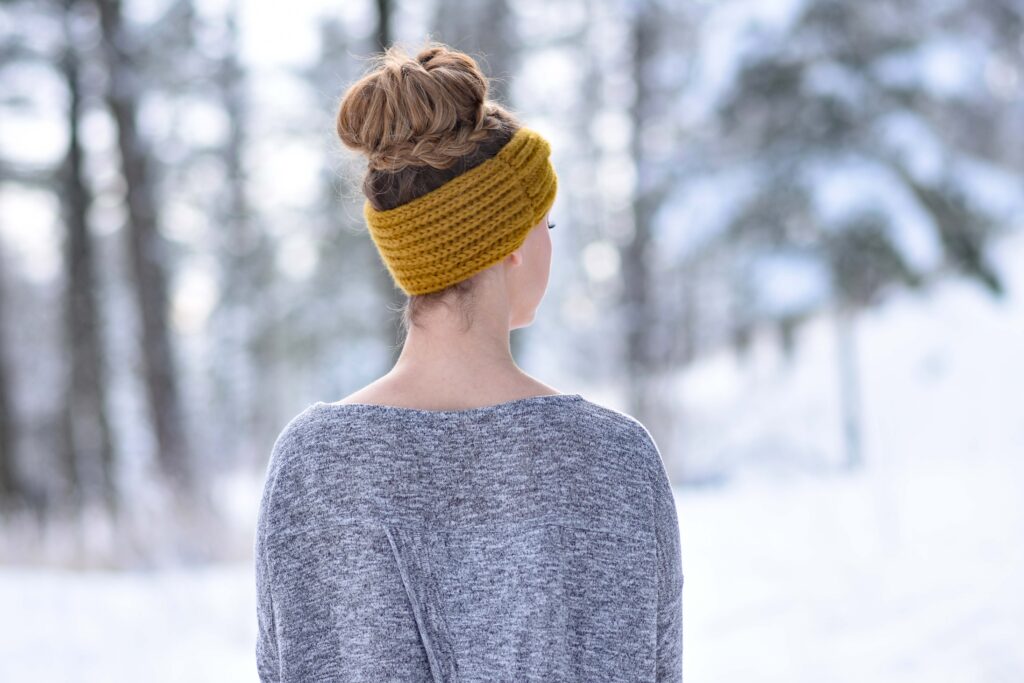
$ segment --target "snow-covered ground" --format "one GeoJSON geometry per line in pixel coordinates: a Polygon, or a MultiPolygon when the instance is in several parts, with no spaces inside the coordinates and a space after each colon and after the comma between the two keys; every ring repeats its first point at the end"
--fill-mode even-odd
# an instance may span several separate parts
{"type": "Polygon", "coordinates": [[[682,380],[690,417],[710,404],[717,408],[722,433],[699,440],[703,447],[734,454],[743,467],[725,488],[678,492],[684,575],[684,678],[697,683],[767,682],[992,683],[1024,680],[1024,234],[1002,243],[994,254],[1011,290],[1006,301],[993,300],[972,283],[947,281],[924,299],[903,294],[860,319],[857,331],[866,467],[857,473],[801,473],[793,464],[806,463],[814,453],[838,453],[839,429],[833,333],[827,319],[811,324],[797,366],[783,375],[763,370],[776,367],[770,357],[750,367],[734,393],[727,360],[711,358],[682,380]]]}
{"type": "Polygon", "coordinates": [[[199,570],[149,573],[71,572],[19,568],[0,570],[0,604],[4,615],[0,627],[0,681],[37,681],[70,682],[257,681],[252,647],[255,641],[255,590],[249,565],[199,570]]]}
{"type": "MultiPolygon", "coordinates": [[[[718,488],[677,490],[684,568],[684,678],[695,683],[837,683],[869,680],[878,683],[1004,683],[1024,681],[1024,406],[1024,235],[1002,244],[996,256],[1011,288],[1007,302],[994,302],[968,282],[948,282],[923,299],[903,294],[858,322],[858,347],[864,415],[865,468],[852,474],[804,471],[792,463],[806,462],[820,444],[835,438],[832,328],[826,320],[807,328],[797,365],[765,383],[757,360],[742,371],[753,375],[738,386],[759,387],[772,401],[757,402],[757,390],[742,392],[744,411],[737,411],[721,388],[722,358],[710,359],[683,376],[687,424],[696,431],[712,405],[730,425],[730,441],[707,434],[695,443],[720,453],[739,454],[730,482],[718,488]],[[805,450],[796,460],[784,453],[789,446],[805,450]]],[[[202,571],[120,575],[0,569],[0,681],[254,681],[255,608],[251,566],[244,564],[202,571]]]]}

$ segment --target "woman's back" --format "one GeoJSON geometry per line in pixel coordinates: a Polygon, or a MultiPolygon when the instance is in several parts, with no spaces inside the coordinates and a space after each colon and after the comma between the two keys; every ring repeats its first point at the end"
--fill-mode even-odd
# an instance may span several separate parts
{"type": "Polygon", "coordinates": [[[459,411],[433,411],[368,404],[314,404],[295,417],[280,434],[274,446],[260,508],[255,548],[259,633],[256,649],[261,680],[306,681],[388,680],[425,681],[565,680],[600,681],[681,680],[681,596],[683,580],[675,503],[658,449],[640,421],[572,394],[554,394],[459,411]]]}

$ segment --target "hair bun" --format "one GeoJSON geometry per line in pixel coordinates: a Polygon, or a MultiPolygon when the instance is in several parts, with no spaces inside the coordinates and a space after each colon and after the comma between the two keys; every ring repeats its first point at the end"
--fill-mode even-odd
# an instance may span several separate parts
{"type": "Polygon", "coordinates": [[[429,165],[440,169],[449,168],[459,159],[471,153],[497,129],[507,127],[514,117],[488,98],[488,81],[473,57],[432,40],[412,58],[398,45],[392,45],[372,60],[374,68],[348,88],[342,97],[336,121],[337,134],[345,146],[366,156],[371,170],[397,171],[407,166],[429,165]]]}

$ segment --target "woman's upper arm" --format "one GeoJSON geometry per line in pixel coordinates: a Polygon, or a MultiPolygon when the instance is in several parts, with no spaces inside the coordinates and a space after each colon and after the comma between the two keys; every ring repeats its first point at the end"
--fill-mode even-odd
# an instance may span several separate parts
{"type": "Polygon", "coordinates": [[[644,426],[642,438],[647,447],[652,476],[653,516],[656,544],[658,598],[657,611],[656,681],[682,681],[682,596],[683,580],[680,535],[675,498],[660,451],[644,426]]]}
{"type": "Polygon", "coordinates": [[[255,647],[258,674],[260,681],[279,681],[281,676],[272,590],[273,583],[267,546],[261,525],[258,526],[254,548],[257,604],[257,637],[255,647]]]}

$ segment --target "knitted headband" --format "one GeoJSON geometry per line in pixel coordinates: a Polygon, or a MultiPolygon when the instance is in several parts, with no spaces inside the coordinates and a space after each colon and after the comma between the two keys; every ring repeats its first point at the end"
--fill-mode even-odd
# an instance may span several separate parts
{"type": "Polygon", "coordinates": [[[411,296],[444,289],[500,261],[523,243],[529,230],[541,220],[553,204],[557,188],[557,176],[548,158],[551,150],[549,142],[535,131],[521,126],[497,154],[424,195],[393,209],[378,211],[366,200],[363,211],[371,237],[395,283],[411,296]]]}

